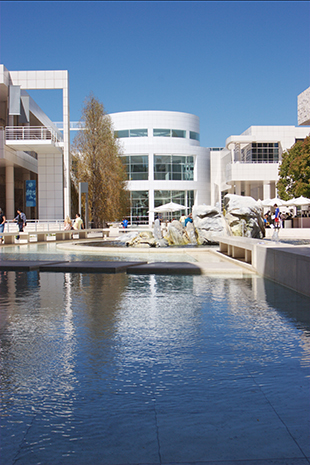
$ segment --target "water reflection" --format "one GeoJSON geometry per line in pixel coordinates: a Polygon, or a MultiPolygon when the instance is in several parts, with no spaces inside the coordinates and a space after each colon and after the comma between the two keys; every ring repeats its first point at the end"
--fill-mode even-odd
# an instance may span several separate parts
{"type": "MultiPolygon", "coordinates": [[[[288,430],[291,426],[288,405],[292,405],[298,416],[295,436],[301,438],[307,424],[303,412],[307,411],[309,399],[302,395],[309,388],[308,371],[310,347],[308,310],[309,299],[256,276],[245,279],[231,279],[201,276],[148,276],[25,272],[1,272],[0,277],[0,296],[2,355],[1,379],[3,419],[2,458],[4,464],[23,463],[83,464],[90,463],[156,463],[160,461],[159,446],[163,461],[168,462],[182,450],[183,461],[206,461],[207,455],[194,455],[199,448],[196,442],[211,419],[218,434],[224,434],[228,411],[235,426],[244,428],[242,439],[250,432],[243,412],[251,412],[250,417],[258,416],[272,405],[276,422],[282,417],[288,430]],[[173,440],[180,423],[187,426],[188,436],[180,442],[173,440]],[[164,442],[166,437],[172,438],[169,445],[164,442]],[[170,446],[173,452],[164,455],[170,446]]],[[[268,442],[273,423],[269,419],[257,436],[268,442]]],[[[255,450],[255,439],[252,440],[250,451],[255,450]]],[[[210,436],[210,432],[204,438],[204,445],[210,436]]],[[[221,446],[216,450],[220,457],[221,446]]]]}

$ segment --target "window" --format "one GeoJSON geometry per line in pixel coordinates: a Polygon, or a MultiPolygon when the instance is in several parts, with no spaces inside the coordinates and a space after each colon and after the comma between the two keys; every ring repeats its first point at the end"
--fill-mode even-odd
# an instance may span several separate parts
{"type": "Polygon", "coordinates": [[[149,199],[149,195],[148,191],[130,191],[130,224],[148,224],[149,199]]]}
{"type": "Polygon", "coordinates": [[[153,136],[156,137],[169,137],[186,138],[186,132],[185,130],[167,129],[153,129],[153,136]]]}
{"type": "Polygon", "coordinates": [[[186,131],[182,130],[172,130],[172,137],[185,138],[186,136],[186,131]]]}
{"type": "Polygon", "coordinates": [[[125,166],[127,174],[127,180],[148,180],[148,155],[137,156],[139,155],[131,156],[122,156],[121,159],[125,166]]]}
{"type": "Polygon", "coordinates": [[[154,155],[154,180],[194,180],[194,157],[192,156],[161,155],[154,155]]]}
{"type": "Polygon", "coordinates": [[[174,214],[181,216],[182,213],[190,212],[194,204],[194,190],[184,191],[157,190],[159,191],[154,191],[154,206],[155,208],[170,202],[177,203],[189,207],[187,210],[183,210],[174,214]]]}
{"type": "Polygon", "coordinates": [[[191,139],[199,141],[200,139],[200,137],[199,133],[192,131],[190,131],[190,139],[191,139]]]}
{"type": "Polygon", "coordinates": [[[130,130],[129,131],[129,137],[147,137],[148,135],[148,130],[146,129],[132,129],[130,130]]]}
{"type": "Polygon", "coordinates": [[[171,137],[171,130],[169,129],[153,129],[153,136],[156,137],[171,137]]]}
{"type": "Polygon", "coordinates": [[[242,162],[247,163],[277,163],[279,160],[279,143],[253,143],[250,144],[242,150],[242,162]]]}
{"type": "Polygon", "coordinates": [[[117,138],[124,138],[129,137],[129,130],[121,130],[119,131],[115,131],[115,134],[117,138]]]}
{"type": "Polygon", "coordinates": [[[115,131],[115,137],[119,138],[136,137],[147,137],[148,135],[148,130],[146,129],[132,129],[128,130],[123,130],[115,131]]]}

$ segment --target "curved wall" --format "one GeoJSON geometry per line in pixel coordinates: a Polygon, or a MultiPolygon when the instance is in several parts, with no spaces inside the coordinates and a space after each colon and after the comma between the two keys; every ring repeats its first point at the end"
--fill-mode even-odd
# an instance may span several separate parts
{"type": "MultiPolygon", "coordinates": [[[[176,200],[172,197],[178,192],[184,192],[184,198],[190,207],[195,203],[196,205],[205,203],[210,205],[210,150],[200,146],[199,140],[192,139],[200,130],[199,117],[188,113],[164,111],[134,111],[110,114],[114,130],[118,134],[127,136],[119,138],[124,157],[144,156],[149,161],[146,175],[147,179],[141,180],[129,179],[128,188],[135,196],[139,192],[148,193],[148,221],[151,225],[154,220],[154,215],[152,211],[158,202],[159,191],[171,192],[171,200],[176,200]],[[192,179],[181,180],[171,179],[171,173],[162,174],[165,179],[158,180],[154,174],[154,166],[159,156],[169,157],[173,160],[181,157],[185,160],[193,160],[194,166],[192,179]],[[124,131],[148,129],[141,132],[144,136],[139,137],[135,136],[131,137],[124,131]],[[167,136],[154,135],[161,133],[155,129],[171,130],[162,132],[167,136]]],[[[135,135],[140,133],[136,131],[131,132],[135,135]]],[[[181,215],[176,213],[176,217],[181,215]]]]}

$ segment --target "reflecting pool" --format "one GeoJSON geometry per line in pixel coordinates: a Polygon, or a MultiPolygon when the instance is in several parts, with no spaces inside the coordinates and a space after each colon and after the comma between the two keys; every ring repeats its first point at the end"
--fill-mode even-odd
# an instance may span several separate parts
{"type": "Polygon", "coordinates": [[[246,279],[200,276],[159,276],[51,273],[31,272],[0,272],[2,425],[1,432],[1,465],[56,465],[147,464],[229,461],[282,464],[304,464],[310,456],[309,421],[310,299],[254,275],[246,279]]]}

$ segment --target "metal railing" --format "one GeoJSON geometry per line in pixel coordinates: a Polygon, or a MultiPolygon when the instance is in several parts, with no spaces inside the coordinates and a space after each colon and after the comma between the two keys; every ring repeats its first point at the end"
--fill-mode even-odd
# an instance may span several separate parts
{"type": "Polygon", "coordinates": [[[5,129],[5,137],[7,141],[18,140],[49,140],[56,143],[62,141],[57,133],[54,129],[50,127],[40,126],[7,126],[5,129]]]}
{"type": "MultiPolygon", "coordinates": [[[[32,220],[34,219],[28,220],[27,218],[27,226],[23,229],[27,232],[51,231],[55,231],[59,230],[60,231],[64,229],[64,219],[52,220],[32,220]]],[[[5,232],[17,232],[18,228],[17,223],[12,220],[7,220],[5,224],[5,232]]]]}

